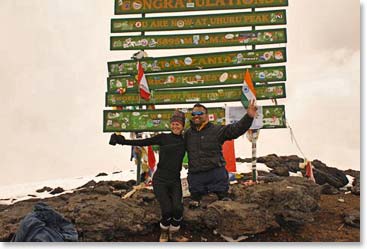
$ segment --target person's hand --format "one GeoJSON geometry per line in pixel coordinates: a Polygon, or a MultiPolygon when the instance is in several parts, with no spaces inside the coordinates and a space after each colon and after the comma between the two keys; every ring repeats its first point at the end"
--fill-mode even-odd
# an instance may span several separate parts
{"type": "Polygon", "coordinates": [[[118,135],[114,133],[113,135],[112,133],[109,143],[110,145],[114,145],[115,146],[116,144],[120,144],[123,145],[125,141],[125,137],[121,135],[118,135]]]}
{"type": "Polygon", "coordinates": [[[257,107],[255,105],[255,100],[253,100],[255,99],[251,100],[249,105],[247,109],[247,113],[251,118],[255,118],[257,110],[257,107]]]}

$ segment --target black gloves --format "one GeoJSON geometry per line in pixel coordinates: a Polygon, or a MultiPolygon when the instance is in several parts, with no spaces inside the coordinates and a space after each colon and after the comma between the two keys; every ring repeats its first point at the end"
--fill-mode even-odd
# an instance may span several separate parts
{"type": "Polygon", "coordinates": [[[109,144],[115,146],[116,144],[120,144],[123,145],[125,141],[125,137],[121,135],[116,135],[115,133],[113,134],[112,134],[110,139],[109,144]]]}

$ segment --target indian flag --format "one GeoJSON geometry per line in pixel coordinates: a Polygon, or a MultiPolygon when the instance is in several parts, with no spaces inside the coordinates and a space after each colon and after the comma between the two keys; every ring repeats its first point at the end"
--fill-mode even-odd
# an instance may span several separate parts
{"type": "Polygon", "coordinates": [[[150,99],[150,92],[147,80],[146,79],[144,71],[142,66],[139,60],[137,64],[138,78],[138,83],[140,91],[140,95],[143,99],[148,100],[150,99]]]}
{"type": "Polygon", "coordinates": [[[256,93],[251,77],[249,70],[248,68],[245,73],[245,75],[242,89],[241,100],[242,105],[247,109],[251,100],[256,100],[256,93]]]}

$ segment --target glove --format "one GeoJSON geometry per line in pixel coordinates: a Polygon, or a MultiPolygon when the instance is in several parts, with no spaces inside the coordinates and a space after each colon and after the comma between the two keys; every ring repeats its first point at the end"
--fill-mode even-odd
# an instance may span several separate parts
{"type": "Polygon", "coordinates": [[[113,134],[112,134],[110,139],[109,144],[115,146],[116,144],[120,144],[123,145],[125,141],[125,137],[121,135],[116,135],[115,133],[113,134]]]}

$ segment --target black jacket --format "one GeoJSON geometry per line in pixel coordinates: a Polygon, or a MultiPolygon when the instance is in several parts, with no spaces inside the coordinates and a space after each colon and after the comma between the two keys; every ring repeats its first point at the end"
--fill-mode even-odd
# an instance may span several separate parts
{"type": "Polygon", "coordinates": [[[222,152],[222,146],[225,141],[235,139],[242,135],[251,127],[253,119],[246,114],[241,120],[233,124],[227,125],[215,125],[209,122],[202,130],[198,131],[192,122],[190,127],[185,133],[185,147],[188,153],[189,165],[189,173],[193,173],[205,171],[218,167],[224,167],[226,164],[222,152]]]}
{"type": "Polygon", "coordinates": [[[153,137],[145,139],[137,140],[125,140],[123,144],[126,145],[144,146],[153,145],[160,145],[159,156],[159,162],[157,166],[157,170],[154,174],[153,182],[159,180],[168,182],[176,181],[180,181],[180,172],[182,168],[182,163],[185,152],[184,143],[183,137],[180,135],[176,135],[172,133],[168,134],[163,134],[163,133],[153,137]]]}

